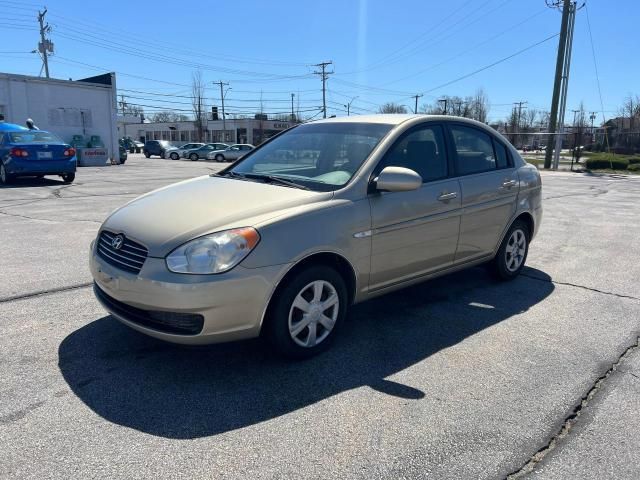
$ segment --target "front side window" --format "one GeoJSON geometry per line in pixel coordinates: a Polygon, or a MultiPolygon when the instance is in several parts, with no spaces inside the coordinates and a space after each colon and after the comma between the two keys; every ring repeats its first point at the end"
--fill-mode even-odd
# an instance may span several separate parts
{"type": "MultiPolygon", "coordinates": [[[[256,174],[276,176],[301,185],[312,190],[331,191],[346,184],[366,159],[374,148],[391,129],[393,125],[367,123],[346,122],[342,123],[314,123],[300,125],[285,132],[257,149],[253,149],[236,165],[229,171],[240,174],[256,174]]],[[[240,148],[235,145],[234,150],[240,148]]]]}
{"type": "Polygon", "coordinates": [[[456,165],[458,174],[465,175],[490,171],[496,169],[496,160],[491,137],[487,134],[475,128],[457,125],[452,125],[451,129],[456,151],[456,165]]]}
{"type": "Polygon", "coordinates": [[[375,173],[379,173],[385,166],[396,166],[411,169],[420,175],[425,182],[446,178],[448,174],[447,156],[445,151],[443,131],[441,127],[437,125],[419,127],[411,131],[399,140],[387,153],[375,173]]]}

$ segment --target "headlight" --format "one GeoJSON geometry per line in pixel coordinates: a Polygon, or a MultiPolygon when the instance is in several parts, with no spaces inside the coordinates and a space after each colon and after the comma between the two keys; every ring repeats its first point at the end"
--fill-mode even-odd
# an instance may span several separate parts
{"type": "Polygon", "coordinates": [[[169,270],[176,273],[201,274],[211,274],[222,273],[231,269],[241,262],[255,247],[261,238],[255,228],[245,227],[215,233],[192,240],[177,248],[167,256],[166,263],[169,270]]]}

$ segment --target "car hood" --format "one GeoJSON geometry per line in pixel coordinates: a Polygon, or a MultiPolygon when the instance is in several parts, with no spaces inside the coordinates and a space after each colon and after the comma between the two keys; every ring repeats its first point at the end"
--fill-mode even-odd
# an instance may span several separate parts
{"type": "Polygon", "coordinates": [[[286,209],[332,198],[332,193],[308,191],[294,188],[258,182],[207,176],[192,179],[153,191],[134,200],[112,213],[104,223],[103,228],[126,236],[146,246],[151,257],[164,257],[173,249],[189,240],[205,234],[226,229],[247,226],[255,226],[281,214],[286,209]]]}

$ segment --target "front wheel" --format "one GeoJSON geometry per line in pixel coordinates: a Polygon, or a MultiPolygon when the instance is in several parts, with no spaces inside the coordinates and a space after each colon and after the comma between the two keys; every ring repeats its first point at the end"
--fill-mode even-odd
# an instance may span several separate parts
{"type": "Polygon", "coordinates": [[[528,252],[530,234],[529,229],[525,222],[517,219],[512,225],[505,236],[493,261],[494,271],[500,279],[506,280],[510,280],[516,277],[524,267],[528,252]]]}
{"type": "Polygon", "coordinates": [[[68,184],[73,182],[75,179],[75,173],[70,173],[66,174],[63,174],[62,177],[63,181],[68,184]]]}
{"type": "Polygon", "coordinates": [[[4,164],[0,164],[0,182],[5,185],[9,185],[13,181],[13,177],[6,171],[4,164]]]}
{"type": "Polygon", "coordinates": [[[177,160],[179,159],[179,155],[177,153],[173,152],[170,154],[170,158],[173,160],[177,160]]]}
{"type": "Polygon", "coordinates": [[[198,155],[194,153],[192,153],[191,155],[190,153],[189,159],[192,161],[197,161],[198,159],[198,155]]]}
{"type": "Polygon", "coordinates": [[[218,154],[215,156],[215,160],[218,162],[222,162],[226,159],[225,158],[222,154],[218,154]]]}
{"type": "Polygon", "coordinates": [[[296,358],[306,358],[318,354],[329,347],[335,336],[337,329],[346,316],[348,297],[345,282],[340,274],[331,268],[319,265],[306,269],[294,275],[277,294],[270,306],[265,331],[269,340],[278,352],[286,356],[296,358]]]}
{"type": "Polygon", "coordinates": [[[144,152],[144,155],[147,159],[150,158],[150,153],[148,152],[144,152]]]}

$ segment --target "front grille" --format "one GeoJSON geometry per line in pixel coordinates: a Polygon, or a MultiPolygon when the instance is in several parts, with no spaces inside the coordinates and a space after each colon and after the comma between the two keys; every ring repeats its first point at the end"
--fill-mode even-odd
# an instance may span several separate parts
{"type": "Polygon", "coordinates": [[[184,335],[196,335],[202,331],[204,323],[204,317],[198,314],[194,314],[159,311],[153,311],[136,308],[121,302],[111,297],[107,294],[94,283],[94,292],[96,296],[103,304],[106,308],[115,314],[133,323],[165,333],[184,335]]]}
{"type": "Polygon", "coordinates": [[[103,230],[100,234],[97,245],[97,253],[104,261],[122,270],[135,274],[139,273],[147,257],[148,251],[144,246],[127,238],[123,235],[103,230]],[[117,236],[121,236],[123,240],[120,248],[116,249],[113,245],[114,240],[117,236]]]}

